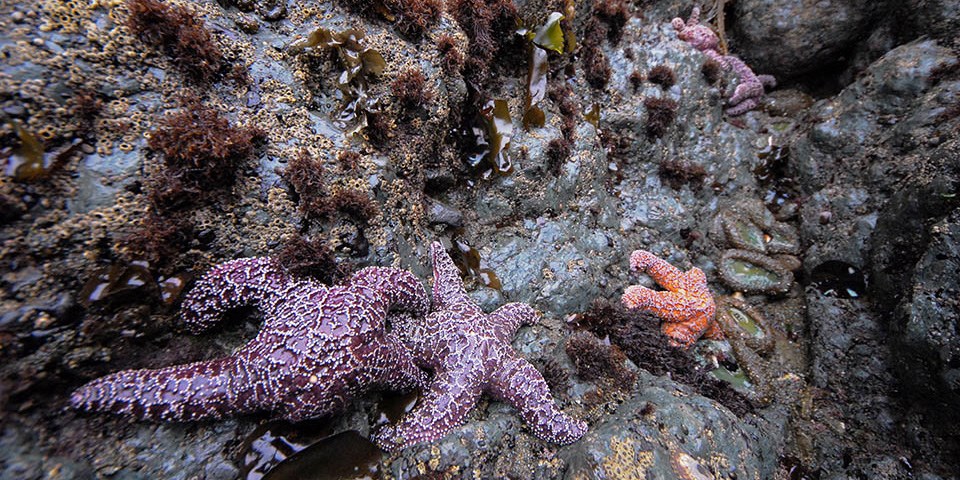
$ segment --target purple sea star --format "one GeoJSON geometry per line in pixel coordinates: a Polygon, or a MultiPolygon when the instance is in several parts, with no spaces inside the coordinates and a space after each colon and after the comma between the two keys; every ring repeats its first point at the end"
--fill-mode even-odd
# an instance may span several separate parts
{"type": "Polygon", "coordinates": [[[425,386],[426,377],[397,338],[385,333],[387,311],[394,308],[425,316],[430,302],[420,281],[408,271],[392,268],[368,267],[354,274],[347,285],[332,287],[289,275],[271,258],[252,258],[231,261],[217,266],[207,273],[185,299],[181,314],[188,328],[196,333],[216,324],[225,310],[252,303],[264,313],[264,324],[257,336],[233,354],[222,358],[158,369],[124,370],[93,381],[73,392],[70,404],[79,409],[129,414],[141,419],[190,421],[265,410],[292,421],[330,414],[343,408],[354,396],[373,388],[404,390],[425,386]]]}
{"type": "Polygon", "coordinates": [[[678,33],[678,38],[689,43],[707,56],[720,64],[724,70],[731,70],[740,80],[734,92],[728,100],[728,107],[725,112],[732,116],[740,115],[757,107],[764,92],[764,87],[774,88],[776,84],[775,78],[770,75],[756,75],[749,66],[736,56],[724,55],[719,52],[719,37],[707,26],[699,23],[700,7],[694,7],[689,18],[686,22],[680,18],[672,19],[672,25],[678,33]]]}
{"type": "Polygon", "coordinates": [[[565,444],[574,442],[586,432],[587,424],[568,416],[558,409],[542,376],[532,365],[513,351],[510,342],[520,326],[534,324],[539,316],[531,306],[521,303],[510,303],[487,315],[467,296],[458,270],[439,242],[434,242],[430,248],[434,266],[433,312],[423,320],[395,316],[394,329],[421,366],[434,372],[430,385],[418,405],[396,425],[383,427],[375,437],[375,442],[382,448],[389,451],[419,443],[439,439],[463,422],[483,392],[516,406],[520,415],[538,437],[554,443],[565,444]]]}

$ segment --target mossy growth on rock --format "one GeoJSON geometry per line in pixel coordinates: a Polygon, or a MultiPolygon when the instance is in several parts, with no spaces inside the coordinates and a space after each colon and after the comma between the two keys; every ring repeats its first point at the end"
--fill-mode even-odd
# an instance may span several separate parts
{"type": "Polygon", "coordinates": [[[187,8],[170,4],[157,0],[127,0],[129,14],[127,24],[131,31],[142,41],[164,52],[183,73],[198,83],[209,83],[219,78],[227,63],[221,51],[202,22],[187,8]]]}
{"type": "Polygon", "coordinates": [[[718,61],[708,58],[701,67],[701,73],[709,84],[713,85],[718,83],[722,79],[723,71],[722,65],[718,61]]]}
{"type": "Polygon", "coordinates": [[[441,61],[441,67],[447,74],[454,75],[459,74],[464,65],[465,60],[463,52],[458,48],[455,38],[448,34],[442,34],[436,40],[436,46],[440,55],[441,61]]]}
{"type": "Polygon", "coordinates": [[[505,56],[510,57],[507,51],[511,45],[519,44],[515,32],[518,21],[517,6],[510,0],[451,0],[448,4],[448,10],[464,31],[471,42],[466,60],[466,76],[469,84],[483,85],[491,74],[491,68],[495,58],[502,61],[505,56]]]}
{"type": "Polygon", "coordinates": [[[434,96],[433,92],[428,88],[426,80],[422,72],[418,69],[408,69],[399,73],[391,84],[391,90],[397,102],[402,110],[408,113],[420,109],[424,109],[433,100],[434,96]]]}
{"type": "Polygon", "coordinates": [[[567,354],[575,366],[578,377],[584,380],[594,382],[602,380],[621,390],[630,390],[638,375],[625,366],[627,358],[619,348],[603,341],[591,333],[580,331],[570,336],[566,343],[565,348],[567,354]]]}
{"type": "Polygon", "coordinates": [[[670,375],[676,381],[690,386],[702,395],[717,401],[725,406],[739,416],[753,412],[756,406],[751,399],[735,390],[727,383],[717,379],[704,370],[690,353],[682,349],[668,347],[666,338],[659,329],[660,320],[653,316],[628,310],[619,304],[598,298],[587,311],[578,316],[575,326],[590,331],[600,338],[609,337],[611,343],[619,347],[627,357],[639,367],[655,375],[670,375]]]}
{"type": "Polygon", "coordinates": [[[189,247],[194,228],[192,224],[179,215],[163,215],[153,212],[142,218],[139,227],[130,233],[119,238],[118,243],[124,253],[124,257],[130,261],[144,260],[155,266],[162,266],[164,263],[189,247]]]}
{"type": "Polygon", "coordinates": [[[707,175],[707,173],[703,166],[689,162],[691,161],[675,158],[668,158],[660,162],[658,172],[661,179],[665,181],[675,190],[680,190],[684,184],[689,185],[692,190],[698,190],[702,187],[703,181],[707,175]]]}
{"type": "Polygon", "coordinates": [[[191,193],[205,195],[212,190],[219,190],[232,185],[235,181],[238,169],[255,155],[257,144],[266,138],[265,132],[255,127],[236,127],[217,110],[204,104],[195,97],[187,97],[182,102],[179,111],[165,115],[159,122],[158,127],[151,135],[147,145],[153,150],[161,154],[164,165],[172,177],[182,182],[182,187],[191,193]]]}
{"type": "Polygon", "coordinates": [[[647,97],[643,103],[647,111],[647,115],[645,125],[647,137],[651,139],[661,138],[675,121],[678,107],[678,103],[670,99],[647,97]]]}
{"type": "Polygon", "coordinates": [[[657,65],[650,70],[647,77],[650,82],[659,85],[664,89],[668,89],[676,83],[676,75],[673,69],[665,65],[657,65]]]}
{"type": "Polygon", "coordinates": [[[300,210],[304,217],[325,220],[332,218],[338,212],[347,215],[359,224],[364,225],[379,212],[374,201],[364,192],[350,188],[336,188],[331,190],[327,185],[324,175],[325,170],[322,162],[311,157],[304,150],[299,155],[290,161],[287,167],[282,173],[283,177],[289,182],[298,197],[300,210]]]}
{"type": "Polygon", "coordinates": [[[594,88],[603,89],[609,81],[611,73],[609,62],[602,50],[603,41],[609,41],[614,45],[618,44],[622,38],[623,28],[631,16],[630,10],[627,2],[623,0],[606,1],[602,0],[594,0],[591,19],[587,20],[581,45],[580,55],[585,77],[588,83],[594,88]]]}
{"type": "Polygon", "coordinates": [[[316,239],[309,240],[299,235],[285,242],[276,257],[277,261],[289,272],[295,275],[310,277],[314,278],[327,285],[332,285],[347,277],[352,269],[346,264],[338,261],[331,250],[324,241],[316,239]]]}
{"type": "Polygon", "coordinates": [[[342,4],[352,11],[371,17],[378,17],[394,23],[398,31],[409,38],[417,40],[421,39],[425,33],[437,23],[443,10],[443,0],[340,0],[342,4]]]}

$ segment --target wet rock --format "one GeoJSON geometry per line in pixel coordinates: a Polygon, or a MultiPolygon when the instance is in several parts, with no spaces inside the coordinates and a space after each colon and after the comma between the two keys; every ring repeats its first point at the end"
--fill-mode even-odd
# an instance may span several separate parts
{"type": "MultiPolygon", "coordinates": [[[[817,427],[836,431],[837,437],[811,435],[810,450],[825,470],[870,478],[901,478],[909,473],[886,448],[902,435],[913,435],[915,447],[926,451],[933,441],[943,453],[957,448],[949,436],[937,438],[930,429],[947,423],[926,416],[932,409],[899,405],[894,393],[914,390],[896,386],[896,370],[909,386],[913,380],[930,382],[922,398],[942,401],[950,396],[939,377],[948,371],[949,358],[928,350],[923,354],[899,344],[897,327],[905,330],[912,306],[911,276],[924,277],[928,272],[916,268],[933,237],[946,234],[929,229],[958,205],[950,190],[957,183],[958,146],[955,140],[928,142],[952,126],[934,120],[957,96],[960,81],[931,82],[932,72],[957,63],[956,54],[929,39],[902,45],[884,55],[838,95],[815,105],[810,113],[817,122],[790,144],[790,172],[808,195],[799,212],[803,263],[807,279],[822,272],[820,266],[835,264],[867,272],[867,303],[861,298],[844,299],[809,288],[805,292],[811,336],[811,377],[814,386],[823,389],[814,406],[817,427]],[[898,418],[905,411],[930,421],[911,425],[912,434],[897,427],[898,418]],[[868,409],[849,407],[850,398],[858,398],[868,409]],[[848,451],[847,461],[837,461],[848,451]]],[[[934,308],[923,313],[934,317],[914,331],[915,347],[924,342],[925,328],[940,329],[934,308]]],[[[928,285],[942,285],[945,280],[938,278],[928,285]]]]}
{"type": "MultiPolygon", "coordinates": [[[[124,152],[118,148],[108,155],[94,154],[85,156],[79,164],[77,169],[78,173],[76,195],[68,201],[68,209],[72,214],[86,213],[96,208],[113,204],[115,195],[121,190],[122,180],[128,176],[135,174],[140,163],[140,157],[137,151],[124,152]]],[[[142,146],[139,140],[137,147],[142,146]]]]}
{"type": "Polygon", "coordinates": [[[805,112],[814,103],[814,99],[807,94],[798,90],[789,89],[787,90],[775,90],[766,94],[762,98],[762,108],[771,115],[793,117],[805,112]]]}
{"type": "Polygon", "coordinates": [[[594,425],[580,441],[561,450],[558,455],[570,464],[563,478],[630,478],[635,473],[646,472],[647,478],[772,478],[780,440],[762,433],[771,425],[763,421],[755,422],[738,418],[726,409],[707,399],[691,393],[686,387],[680,387],[663,377],[658,378],[641,371],[640,388],[613,412],[594,425]]]}
{"type": "Polygon", "coordinates": [[[259,23],[256,19],[249,15],[244,13],[240,13],[235,18],[235,23],[239,29],[245,33],[251,34],[255,34],[259,31],[260,27],[259,23]]]}
{"type": "Polygon", "coordinates": [[[951,0],[909,0],[900,2],[899,18],[907,18],[912,29],[910,33],[915,36],[927,35],[948,41],[954,38],[960,29],[960,4],[951,0]]]}
{"type": "Polygon", "coordinates": [[[732,51],[741,57],[758,72],[771,74],[779,78],[795,76],[815,70],[823,65],[840,61],[847,50],[852,48],[871,26],[872,21],[885,7],[885,2],[866,0],[832,0],[816,2],[815,6],[805,0],[738,0],[734,5],[734,18],[733,25],[736,41],[731,47],[732,51]]]}
{"type": "Polygon", "coordinates": [[[259,15],[265,20],[270,21],[275,21],[283,19],[287,13],[287,0],[260,0],[257,6],[259,15]]]}
{"type": "Polygon", "coordinates": [[[459,210],[447,204],[434,199],[427,198],[427,215],[429,223],[435,225],[439,224],[455,228],[459,228],[463,226],[463,216],[459,210]]]}
{"type": "Polygon", "coordinates": [[[903,390],[912,400],[924,404],[933,424],[957,425],[956,417],[950,413],[960,408],[960,324],[960,261],[960,210],[955,210],[950,216],[930,228],[930,241],[915,268],[911,285],[903,293],[904,298],[896,311],[891,327],[894,332],[894,347],[897,352],[894,363],[904,384],[903,390]]]}

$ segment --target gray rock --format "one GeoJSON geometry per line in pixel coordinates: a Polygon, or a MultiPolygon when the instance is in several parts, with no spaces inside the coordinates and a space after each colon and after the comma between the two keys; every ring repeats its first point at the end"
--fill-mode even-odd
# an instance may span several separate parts
{"type": "Polygon", "coordinates": [[[691,393],[686,387],[680,387],[665,378],[658,378],[641,371],[638,391],[631,394],[627,400],[591,428],[582,440],[561,450],[559,454],[569,465],[563,478],[772,478],[777,465],[777,454],[783,438],[763,433],[771,426],[759,418],[741,419],[712,401],[691,393]],[[645,476],[633,476],[645,471],[645,476]]]}
{"type": "Polygon", "coordinates": [[[916,36],[926,35],[947,41],[952,40],[960,29],[960,4],[954,0],[908,0],[900,2],[900,7],[898,11],[898,18],[906,18],[912,28],[911,33],[916,36]]]}
{"type": "Polygon", "coordinates": [[[463,226],[463,216],[459,210],[445,203],[428,197],[427,202],[427,216],[430,224],[440,224],[455,228],[459,228],[463,226]]]}
{"type": "Polygon", "coordinates": [[[866,34],[873,20],[885,7],[885,2],[866,0],[830,0],[814,2],[803,0],[738,0],[734,5],[733,30],[735,34],[735,42],[731,47],[732,52],[745,60],[758,73],[767,73],[779,77],[788,77],[802,74],[837,60],[866,34]]]}
{"type": "Polygon", "coordinates": [[[904,390],[911,399],[926,404],[935,424],[956,425],[955,411],[960,407],[960,304],[960,275],[960,208],[947,218],[931,227],[929,244],[916,266],[911,284],[906,290],[903,301],[897,310],[891,327],[894,332],[894,347],[898,351],[893,361],[907,388],[904,390]]]}

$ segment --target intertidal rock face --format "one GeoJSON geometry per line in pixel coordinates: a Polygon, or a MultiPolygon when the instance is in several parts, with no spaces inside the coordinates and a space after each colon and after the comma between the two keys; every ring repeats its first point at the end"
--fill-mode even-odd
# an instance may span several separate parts
{"type": "Polygon", "coordinates": [[[732,49],[747,62],[759,70],[780,77],[797,76],[841,59],[868,31],[880,10],[885,7],[885,3],[871,0],[831,0],[814,2],[807,0],[739,0],[734,3],[734,42],[732,49]]]}

